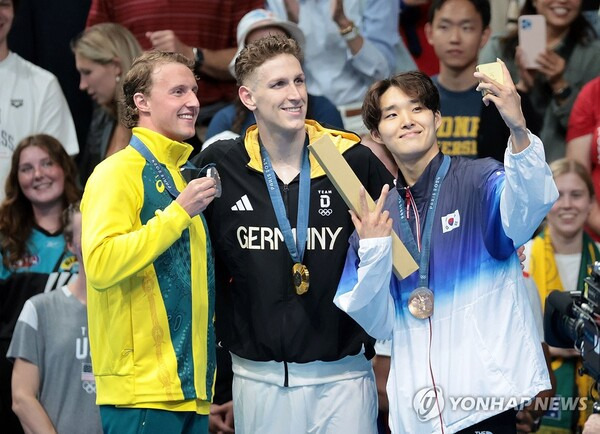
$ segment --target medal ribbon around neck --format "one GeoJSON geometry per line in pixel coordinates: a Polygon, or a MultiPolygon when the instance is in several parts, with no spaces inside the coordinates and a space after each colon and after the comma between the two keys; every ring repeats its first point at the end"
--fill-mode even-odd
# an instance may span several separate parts
{"type": "Polygon", "coordinates": [[[270,158],[267,151],[260,141],[259,141],[263,167],[263,174],[279,227],[282,233],[288,250],[293,260],[296,264],[302,264],[307,239],[309,210],[310,204],[310,164],[308,154],[308,138],[307,136],[304,146],[300,178],[297,221],[296,228],[296,242],[294,239],[290,223],[286,215],[286,211],[283,200],[271,162],[270,158]]]}
{"type": "MultiPolygon", "coordinates": [[[[133,147],[137,151],[150,163],[158,174],[165,187],[171,196],[176,199],[180,193],[171,181],[172,177],[167,175],[166,171],[150,150],[139,138],[134,135],[132,135],[129,145],[133,147]]],[[[199,169],[191,162],[187,161],[182,167],[181,170],[187,169],[202,172],[209,167],[214,167],[215,165],[211,163],[199,169]]]]}
{"type": "Polygon", "coordinates": [[[429,204],[424,228],[422,236],[422,250],[419,252],[416,242],[406,216],[405,205],[402,195],[399,195],[398,203],[399,207],[400,227],[400,231],[407,248],[417,263],[419,263],[419,283],[418,287],[428,288],[428,278],[431,235],[435,216],[435,212],[439,197],[439,191],[442,183],[448,171],[450,164],[450,156],[444,155],[443,161],[436,174],[429,204]]]}

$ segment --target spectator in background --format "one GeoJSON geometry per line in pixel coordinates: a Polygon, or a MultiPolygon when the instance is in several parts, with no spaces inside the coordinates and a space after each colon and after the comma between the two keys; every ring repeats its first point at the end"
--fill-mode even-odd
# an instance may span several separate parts
{"type": "Polygon", "coordinates": [[[419,70],[431,76],[439,73],[439,62],[435,52],[431,45],[427,43],[427,37],[425,33],[425,26],[427,22],[428,11],[430,8],[431,0],[399,0],[400,6],[399,27],[400,33],[406,44],[410,53],[414,59],[419,70]]]}
{"type": "Polygon", "coordinates": [[[62,213],[69,204],[79,199],[79,192],[76,182],[76,169],[74,163],[57,140],[47,135],[35,135],[23,139],[15,149],[5,188],[6,197],[0,208],[0,307],[0,376],[0,419],[6,432],[17,432],[21,430],[19,422],[11,410],[11,392],[10,388],[12,366],[5,357],[17,318],[26,300],[36,294],[59,288],[68,282],[74,271],[75,258],[67,251],[62,231],[62,213]]]}
{"type": "Polygon", "coordinates": [[[570,115],[567,133],[567,157],[577,160],[591,175],[596,194],[592,206],[592,210],[589,214],[587,222],[589,234],[596,241],[600,241],[600,76],[588,83],[583,87],[574,104],[570,115]]]}
{"type": "Polygon", "coordinates": [[[518,35],[516,31],[506,35],[495,35],[481,52],[480,63],[492,62],[499,58],[504,60],[519,91],[528,95],[534,108],[543,120],[540,137],[545,147],[547,161],[552,161],[565,156],[565,140],[569,115],[576,97],[583,85],[600,74],[600,44],[590,24],[581,13],[581,0],[570,0],[557,4],[552,0],[526,0],[520,14],[542,14],[546,19],[547,51],[538,57],[537,62],[539,66],[537,70],[529,70],[524,67],[523,55],[518,46],[518,35]]]}
{"type": "MultiPolygon", "coordinates": [[[[440,96],[441,126],[437,131],[438,144],[443,154],[475,158],[478,154],[478,143],[477,139],[483,107],[481,93],[476,90],[479,81],[472,75],[476,69],[479,51],[486,43],[489,37],[490,5],[488,0],[434,0],[431,4],[425,31],[427,40],[433,47],[439,60],[440,73],[431,78],[438,89],[440,96]]],[[[507,136],[502,142],[502,148],[506,147],[509,132],[503,124],[507,136]]]]}
{"type": "MultiPolygon", "coordinates": [[[[2,187],[10,170],[11,157],[16,146],[26,136],[43,133],[51,135],[60,140],[68,153],[75,156],[79,150],[75,129],[69,109],[57,79],[49,72],[25,60],[9,50],[7,36],[11,28],[14,15],[13,0],[0,0],[0,60],[0,185],[2,187]]],[[[0,201],[4,196],[4,190],[0,188],[0,201]]]]}
{"type": "Polygon", "coordinates": [[[64,237],[69,251],[77,258],[78,272],[77,277],[59,290],[34,296],[26,302],[19,317],[7,355],[14,364],[12,379],[13,408],[26,432],[43,433],[102,434],[98,407],[95,402],[96,395],[89,348],[86,307],[87,300],[85,271],[81,257],[81,216],[78,202],[69,206],[63,215],[64,237]]]}
{"type": "MultiPolygon", "coordinates": [[[[490,2],[486,0],[433,0],[429,11],[428,22],[424,28],[428,41],[433,47],[440,62],[440,73],[432,78],[440,94],[441,125],[437,132],[438,144],[444,154],[474,158],[491,156],[502,162],[510,132],[507,128],[494,104],[486,106],[482,101],[480,92],[476,90],[479,81],[473,76],[478,62],[479,51],[486,43],[490,34],[490,2]]],[[[521,97],[522,108],[529,128],[534,133],[538,132],[540,122],[526,95],[521,97]]]]}
{"type": "Polygon", "coordinates": [[[178,52],[195,61],[195,72],[200,77],[197,94],[200,104],[198,123],[207,123],[217,110],[233,100],[235,93],[235,84],[228,70],[228,66],[236,51],[236,28],[241,17],[251,10],[264,6],[264,0],[205,0],[201,1],[173,0],[166,2],[159,0],[150,0],[142,2],[134,0],[92,0],[87,26],[108,21],[120,24],[130,30],[144,49],[154,48],[163,51],[178,52]]]}
{"type": "MultiPolygon", "coordinates": [[[[272,12],[262,9],[256,9],[246,14],[239,23],[237,32],[238,50],[229,67],[231,74],[235,77],[234,63],[239,53],[246,45],[266,36],[273,35],[280,35],[293,38],[297,41],[302,50],[305,44],[304,35],[297,25],[289,21],[279,19],[272,12]]],[[[231,132],[235,135],[243,135],[248,127],[256,123],[254,115],[237,97],[233,103],[222,109],[214,116],[209,125],[206,135],[207,139],[225,131],[231,132]]],[[[308,94],[307,106],[308,106],[307,118],[315,120],[324,125],[328,125],[337,128],[343,128],[343,123],[340,115],[335,106],[325,97],[308,94]]]]}
{"type": "Polygon", "coordinates": [[[325,96],[337,106],[342,116],[345,128],[360,135],[369,133],[363,125],[360,113],[363,97],[369,87],[374,81],[389,76],[396,66],[395,48],[400,41],[398,30],[399,6],[397,2],[388,0],[267,0],[266,5],[283,20],[288,20],[298,24],[306,39],[303,68],[306,74],[307,89],[310,94],[325,96]]]}
{"type": "Polygon", "coordinates": [[[69,47],[69,42],[84,29],[90,6],[92,0],[18,0],[12,27],[8,37],[8,43],[12,51],[27,60],[55,75],[62,89],[72,114],[79,144],[84,144],[92,115],[92,105],[90,100],[78,90],[79,76],[75,68],[73,54],[69,47]]]}
{"type": "MultiPolygon", "coordinates": [[[[540,234],[525,245],[525,270],[533,279],[537,287],[543,305],[550,292],[554,290],[568,291],[583,290],[584,278],[589,275],[590,266],[600,259],[599,247],[583,229],[595,201],[592,181],[587,169],[576,161],[563,158],[552,162],[550,166],[560,195],[546,217],[546,226],[540,234]]],[[[579,376],[578,370],[581,366],[581,358],[578,350],[549,347],[557,383],[556,395],[565,399],[587,396],[594,381],[590,376],[579,376]]],[[[564,408],[559,411],[548,411],[542,419],[542,428],[557,430],[551,432],[574,432],[581,429],[591,409],[590,404],[587,414],[584,410],[578,416],[578,411],[564,408]]]]}
{"type": "Polygon", "coordinates": [[[129,70],[134,59],[141,54],[141,48],[133,35],[125,28],[118,24],[112,23],[101,23],[88,28],[80,35],[72,41],[71,46],[75,56],[76,67],[80,74],[80,89],[86,92],[98,105],[95,110],[85,146],[82,150],[79,160],[80,176],[83,185],[97,164],[106,157],[128,145],[132,132],[118,121],[119,101],[122,97],[123,91],[121,81],[129,70]]]}

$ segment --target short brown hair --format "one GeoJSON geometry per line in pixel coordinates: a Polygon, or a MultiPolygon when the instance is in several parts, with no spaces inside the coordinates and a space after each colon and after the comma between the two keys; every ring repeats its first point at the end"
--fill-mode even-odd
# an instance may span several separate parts
{"type": "Polygon", "coordinates": [[[80,200],[76,200],[78,201],[72,203],[64,210],[62,215],[63,233],[64,238],[67,243],[72,243],[74,237],[73,226],[74,215],[81,212],[80,209],[80,200]]]}
{"type": "Polygon", "coordinates": [[[552,162],[549,166],[552,172],[554,179],[564,174],[573,173],[580,177],[586,186],[590,197],[594,198],[594,188],[592,179],[587,169],[582,164],[575,160],[567,158],[562,158],[552,162]]]}
{"type": "Polygon", "coordinates": [[[381,119],[381,109],[380,100],[382,95],[391,87],[397,87],[408,96],[416,99],[428,109],[435,113],[440,111],[440,105],[439,92],[430,78],[425,74],[419,71],[409,71],[401,73],[389,78],[381,80],[373,84],[367,92],[362,107],[362,117],[365,125],[369,131],[377,131],[379,123],[381,119]]]}
{"type": "Polygon", "coordinates": [[[121,122],[128,128],[132,128],[136,126],[139,120],[139,113],[134,101],[134,95],[137,93],[148,95],[152,87],[152,74],[156,66],[171,63],[180,63],[186,66],[193,72],[194,62],[179,53],[164,52],[156,50],[145,52],[140,56],[136,58],[127,74],[123,83],[123,95],[121,115],[121,122]]]}
{"type": "Polygon", "coordinates": [[[245,81],[247,77],[251,74],[266,61],[281,54],[289,54],[295,57],[302,63],[302,55],[301,50],[297,42],[291,38],[279,35],[272,35],[260,39],[245,46],[240,52],[235,62],[235,75],[237,79],[237,84],[241,86],[245,81]]]}

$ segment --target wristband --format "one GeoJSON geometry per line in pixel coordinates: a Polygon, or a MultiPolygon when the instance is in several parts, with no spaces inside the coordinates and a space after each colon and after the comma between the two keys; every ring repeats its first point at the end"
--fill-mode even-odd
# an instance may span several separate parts
{"type": "Polygon", "coordinates": [[[352,21],[351,24],[345,28],[341,30],[340,29],[340,34],[343,38],[346,41],[350,41],[354,39],[360,35],[359,30],[357,26],[356,27],[352,21]]]}
{"type": "Polygon", "coordinates": [[[560,100],[564,100],[570,96],[572,91],[572,87],[568,84],[553,93],[554,97],[560,100]]]}

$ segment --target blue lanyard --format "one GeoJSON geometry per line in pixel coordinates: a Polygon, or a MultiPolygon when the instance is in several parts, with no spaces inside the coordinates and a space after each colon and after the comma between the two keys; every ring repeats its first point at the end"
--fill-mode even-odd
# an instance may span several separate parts
{"type": "MultiPolygon", "coordinates": [[[[412,256],[419,265],[419,287],[428,287],[428,277],[431,236],[439,194],[440,187],[448,171],[450,164],[450,157],[444,154],[443,161],[436,174],[428,209],[424,230],[422,236],[422,249],[420,253],[406,216],[404,200],[400,194],[398,200],[400,223],[400,229],[403,240],[412,256]]],[[[418,209],[414,211],[418,214],[418,209]]]]}
{"type": "Polygon", "coordinates": [[[261,143],[260,148],[262,160],[264,177],[280,229],[284,237],[285,242],[292,259],[297,263],[302,263],[307,239],[309,210],[310,202],[310,164],[308,156],[308,149],[305,142],[300,178],[296,232],[296,242],[294,239],[290,223],[287,217],[283,200],[271,162],[268,153],[261,143]]]}
{"type": "MultiPolygon", "coordinates": [[[[165,170],[145,144],[136,136],[132,135],[131,139],[129,144],[145,158],[154,168],[158,174],[170,195],[174,198],[177,198],[180,192],[176,188],[172,182],[171,184],[172,177],[167,175],[165,170]]],[[[200,169],[198,169],[195,165],[188,161],[181,169],[189,169],[196,170],[200,172],[204,171],[208,166],[214,166],[214,164],[210,164],[200,169]]]]}

